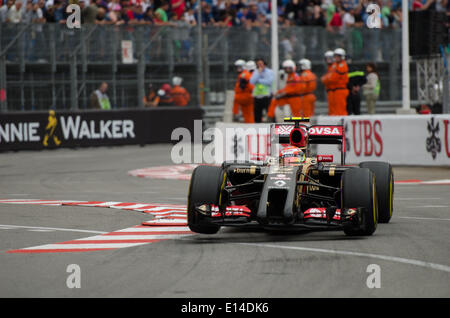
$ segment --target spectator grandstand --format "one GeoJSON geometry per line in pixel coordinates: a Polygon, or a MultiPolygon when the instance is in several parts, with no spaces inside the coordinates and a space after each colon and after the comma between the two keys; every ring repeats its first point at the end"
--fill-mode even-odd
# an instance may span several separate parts
{"type": "MultiPolygon", "coordinates": [[[[201,0],[202,36],[197,32],[198,20],[197,0],[0,0],[0,86],[9,92],[0,101],[3,110],[33,110],[53,108],[89,108],[89,93],[104,81],[110,84],[111,108],[142,107],[148,85],[159,87],[175,76],[184,77],[187,90],[192,94],[191,105],[223,105],[225,92],[233,87],[235,78],[232,65],[236,59],[254,60],[259,57],[270,60],[270,28],[272,8],[270,0],[201,0]],[[68,14],[65,9],[71,4],[78,4],[81,10],[81,29],[71,30],[66,25],[68,14]],[[129,49],[129,62],[125,61],[123,47],[125,43],[129,49]],[[200,58],[203,62],[202,68],[198,68],[200,58]]],[[[350,62],[359,69],[369,62],[377,63],[382,89],[380,95],[380,101],[397,101],[401,99],[400,75],[401,67],[401,0],[278,0],[279,41],[280,59],[310,59],[315,73],[325,73],[323,57],[325,51],[339,47],[345,48],[350,62]],[[380,8],[381,32],[376,32],[365,25],[369,15],[365,9],[371,3],[377,3],[380,8]]],[[[410,10],[427,10],[444,11],[450,17],[449,0],[410,0],[410,10]]],[[[411,62],[412,99],[417,99],[415,65],[411,62]]],[[[324,102],[327,98],[322,86],[317,91],[318,101],[324,102]]]]}
{"type": "MultiPolygon", "coordinates": [[[[196,24],[198,20],[196,11],[197,1],[193,0],[2,0],[2,6],[0,12],[0,22],[21,23],[31,22],[36,23],[64,23],[67,17],[66,8],[68,4],[78,4],[81,9],[81,23],[112,24],[116,25],[125,24],[176,25],[179,20],[192,24],[196,24]]],[[[359,27],[368,19],[368,14],[365,9],[371,2],[377,4],[381,9],[382,27],[397,28],[401,26],[401,0],[277,0],[277,11],[279,24],[283,27],[296,26],[319,26],[326,27],[332,32],[340,32],[348,27],[359,27]]],[[[249,27],[270,25],[270,17],[272,10],[270,0],[202,0],[202,24],[206,26],[229,27],[249,27]]],[[[426,10],[430,9],[450,13],[450,0],[410,0],[410,10],[426,10]]]]}

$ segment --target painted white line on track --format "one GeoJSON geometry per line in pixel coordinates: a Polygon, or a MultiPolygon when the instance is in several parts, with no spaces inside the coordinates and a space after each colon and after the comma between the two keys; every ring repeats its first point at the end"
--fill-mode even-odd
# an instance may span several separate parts
{"type": "Polygon", "coordinates": [[[417,198],[394,198],[394,200],[404,201],[409,200],[415,201],[428,200],[441,200],[441,198],[431,197],[421,198],[415,197],[417,198]]]}
{"type": "Polygon", "coordinates": [[[78,239],[76,241],[112,241],[136,240],[150,240],[148,239],[156,240],[165,239],[163,240],[172,239],[177,239],[183,237],[187,235],[193,235],[191,234],[169,234],[163,235],[155,234],[151,234],[149,235],[103,235],[97,236],[78,239]]]}
{"type": "Polygon", "coordinates": [[[445,221],[450,221],[450,219],[440,218],[435,218],[419,217],[400,217],[402,216],[398,217],[398,218],[409,219],[426,220],[445,221]]]}
{"type": "Polygon", "coordinates": [[[420,206],[410,206],[406,208],[449,208],[450,210],[450,207],[447,205],[424,205],[420,206]]]}
{"type": "Polygon", "coordinates": [[[338,250],[325,249],[290,246],[275,245],[255,243],[235,243],[237,244],[251,246],[271,248],[275,248],[289,250],[293,250],[310,252],[325,253],[330,254],[352,256],[373,258],[378,259],[400,263],[411,265],[414,265],[426,268],[442,271],[450,273],[450,266],[428,262],[412,259],[403,258],[394,256],[357,252],[338,250]]]}
{"type": "Polygon", "coordinates": [[[149,243],[112,243],[90,244],[74,244],[58,243],[56,244],[50,244],[33,247],[25,248],[21,249],[24,250],[69,250],[76,249],[74,250],[83,249],[114,249],[130,247],[147,244],[149,243]]]}
{"type": "Polygon", "coordinates": [[[143,226],[141,227],[137,227],[124,229],[116,231],[115,232],[115,233],[126,232],[171,232],[186,231],[190,231],[189,227],[185,226],[181,226],[163,227],[157,227],[143,226]]]}
{"type": "Polygon", "coordinates": [[[76,232],[91,233],[100,234],[104,234],[109,232],[94,231],[90,230],[71,229],[63,228],[43,227],[24,226],[10,225],[0,225],[1,228],[14,229],[26,229],[45,230],[61,231],[76,232]]]}

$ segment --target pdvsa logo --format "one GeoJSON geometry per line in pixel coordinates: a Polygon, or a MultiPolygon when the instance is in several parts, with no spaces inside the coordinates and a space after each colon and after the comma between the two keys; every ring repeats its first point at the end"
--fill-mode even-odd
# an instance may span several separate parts
{"type": "Polygon", "coordinates": [[[317,135],[319,136],[324,135],[337,136],[341,136],[342,134],[342,128],[340,127],[311,127],[308,131],[309,135],[317,135]]]}

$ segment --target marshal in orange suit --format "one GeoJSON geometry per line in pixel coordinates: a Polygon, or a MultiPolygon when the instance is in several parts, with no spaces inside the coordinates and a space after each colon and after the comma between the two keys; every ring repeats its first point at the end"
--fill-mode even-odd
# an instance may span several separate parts
{"type": "Polygon", "coordinates": [[[249,82],[252,74],[251,74],[250,70],[243,69],[246,64],[244,60],[236,60],[235,65],[238,75],[234,90],[235,95],[234,98],[233,111],[233,115],[236,116],[239,114],[240,109],[245,123],[254,123],[254,109],[252,92],[253,90],[253,85],[249,82]]]}
{"type": "Polygon", "coordinates": [[[173,86],[170,91],[170,95],[172,98],[173,103],[177,106],[187,106],[190,100],[190,95],[188,91],[183,87],[181,86],[182,80],[182,78],[178,77],[174,77],[172,81],[173,85],[173,86]]]}
{"type": "Polygon", "coordinates": [[[330,76],[333,69],[334,61],[334,52],[330,50],[330,51],[325,52],[324,57],[325,61],[327,65],[327,72],[321,77],[321,81],[325,87],[327,95],[328,106],[329,105],[330,105],[333,98],[332,93],[333,95],[333,87],[330,81],[330,76]]]}
{"type": "Polygon", "coordinates": [[[290,105],[292,116],[296,117],[300,117],[302,114],[302,109],[300,93],[301,87],[301,83],[299,75],[295,72],[296,68],[295,63],[291,60],[287,60],[283,62],[282,66],[285,71],[288,75],[285,87],[282,89],[278,90],[275,96],[272,100],[268,110],[268,115],[269,121],[273,121],[275,114],[275,110],[277,106],[282,106],[288,104],[290,105]]]}
{"type": "Polygon", "coordinates": [[[316,89],[317,83],[317,78],[315,74],[311,70],[311,61],[307,59],[301,59],[299,63],[301,71],[300,76],[300,80],[301,86],[300,94],[302,101],[302,113],[303,111],[302,117],[311,117],[314,115],[316,96],[313,94],[316,89]]]}
{"type": "Polygon", "coordinates": [[[334,56],[335,62],[332,67],[332,70],[329,76],[329,82],[332,88],[333,93],[332,93],[329,104],[329,116],[343,116],[348,115],[346,108],[346,100],[349,93],[347,88],[348,78],[348,66],[345,60],[345,50],[339,48],[334,51],[334,56]]]}

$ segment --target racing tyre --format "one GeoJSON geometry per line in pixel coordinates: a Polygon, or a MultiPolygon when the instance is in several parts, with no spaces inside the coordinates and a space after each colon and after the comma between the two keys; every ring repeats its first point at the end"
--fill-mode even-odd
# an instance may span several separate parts
{"type": "Polygon", "coordinates": [[[362,211],[361,224],[360,228],[344,228],[345,234],[353,236],[358,235],[365,236],[372,235],[377,228],[378,218],[378,208],[376,195],[375,178],[374,174],[368,168],[354,168],[345,171],[342,176],[341,183],[341,208],[363,208],[362,211]]]}
{"type": "Polygon", "coordinates": [[[221,167],[209,166],[198,166],[193,171],[189,187],[187,208],[188,220],[188,227],[194,232],[204,234],[214,234],[218,232],[221,226],[214,224],[212,224],[206,220],[206,216],[203,215],[196,210],[195,207],[204,204],[209,204],[219,206],[222,188],[224,187],[226,179],[226,175],[224,171],[221,167]]]}
{"type": "Polygon", "coordinates": [[[393,209],[394,182],[394,178],[392,166],[386,162],[379,162],[372,161],[368,162],[363,162],[358,165],[362,168],[367,168],[372,171],[375,175],[376,187],[378,206],[379,219],[378,220],[379,223],[388,223],[392,217],[393,209]]]}

